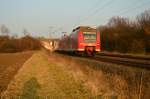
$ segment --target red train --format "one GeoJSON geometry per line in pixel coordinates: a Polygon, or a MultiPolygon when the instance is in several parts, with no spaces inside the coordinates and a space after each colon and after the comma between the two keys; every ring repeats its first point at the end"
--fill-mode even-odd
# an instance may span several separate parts
{"type": "Polygon", "coordinates": [[[78,27],[72,31],[72,32],[69,36],[65,35],[60,39],[58,47],[58,50],[61,51],[69,52],[85,56],[85,55],[88,56],[94,56],[96,52],[99,52],[100,50],[100,46],[101,48],[100,43],[101,43],[100,40],[100,32],[93,28],[86,26],[82,26],[78,27]]]}

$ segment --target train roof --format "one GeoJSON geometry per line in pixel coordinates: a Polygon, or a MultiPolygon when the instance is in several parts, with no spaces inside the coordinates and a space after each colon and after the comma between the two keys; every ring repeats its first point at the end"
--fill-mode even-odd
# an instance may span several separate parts
{"type": "Polygon", "coordinates": [[[78,27],[74,29],[73,28],[73,32],[77,30],[86,31],[91,31],[95,32],[97,30],[88,26],[80,26],[78,27]]]}

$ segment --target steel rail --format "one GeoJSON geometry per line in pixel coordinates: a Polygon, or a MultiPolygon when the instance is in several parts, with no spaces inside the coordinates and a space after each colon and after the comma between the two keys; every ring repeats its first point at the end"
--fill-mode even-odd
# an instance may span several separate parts
{"type": "Polygon", "coordinates": [[[139,58],[135,57],[137,58],[130,57],[126,57],[120,56],[122,57],[115,56],[109,55],[111,56],[107,55],[108,56],[102,55],[97,55],[94,57],[89,58],[95,60],[99,61],[111,63],[115,64],[128,66],[133,67],[141,68],[145,69],[150,70],[150,60],[147,59],[149,58],[143,59],[144,58],[139,58]]]}

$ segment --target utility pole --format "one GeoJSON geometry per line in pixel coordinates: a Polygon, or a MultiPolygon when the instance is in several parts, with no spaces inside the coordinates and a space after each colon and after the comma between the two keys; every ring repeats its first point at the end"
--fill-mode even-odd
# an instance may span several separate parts
{"type": "Polygon", "coordinates": [[[54,27],[52,26],[49,27],[49,33],[51,39],[52,37],[52,31],[54,27]]]}

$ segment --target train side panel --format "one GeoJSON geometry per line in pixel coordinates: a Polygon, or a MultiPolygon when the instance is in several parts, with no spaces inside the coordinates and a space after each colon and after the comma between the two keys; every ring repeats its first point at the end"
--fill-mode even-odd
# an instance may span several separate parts
{"type": "Polygon", "coordinates": [[[72,36],[71,35],[72,41],[71,46],[72,46],[71,50],[74,51],[76,51],[78,47],[78,31],[76,31],[71,34],[72,36]]]}
{"type": "Polygon", "coordinates": [[[100,37],[100,33],[101,32],[97,31],[97,35],[96,46],[96,50],[95,48],[96,52],[99,52],[101,50],[101,46],[100,37]]]}
{"type": "Polygon", "coordinates": [[[78,42],[78,46],[77,50],[80,51],[84,51],[85,49],[84,48],[83,37],[83,33],[84,32],[80,31],[78,33],[78,40],[77,38],[78,42]]]}

